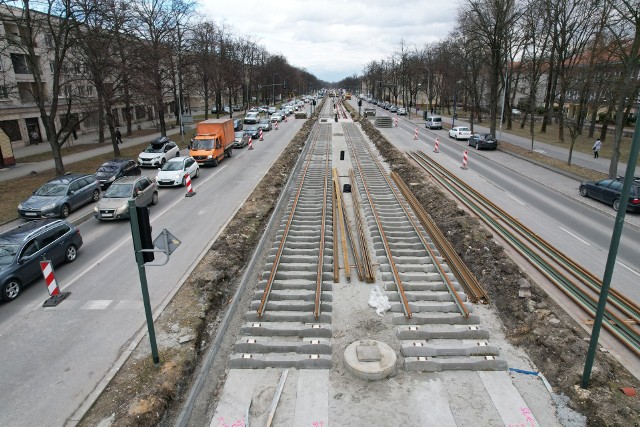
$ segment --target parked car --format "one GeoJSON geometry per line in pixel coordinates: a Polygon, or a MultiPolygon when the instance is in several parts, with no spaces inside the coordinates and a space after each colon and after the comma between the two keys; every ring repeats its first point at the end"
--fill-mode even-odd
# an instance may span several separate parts
{"type": "Polygon", "coordinates": [[[158,172],[156,178],[156,182],[159,187],[168,186],[186,186],[186,176],[188,173],[191,178],[197,178],[199,174],[199,166],[193,157],[186,156],[173,158],[166,162],[158,172]]]}
{"type": "Polygon", "coordinates": [[[64,262],[72,262],[77,258],[78,250],[82,245],[83,241],[78,228],[69,222],[62,220],[45,219],[28,222],[10,230],[0,234],[0,299],[4,301],[11,301],[18,297],[25,286],[37,279],[43,277],[39,263],[44,258],[51,261],[54,266],[64,262]]]}
{"type": "Polygon", "coordinates": [[[259,122],[260,118],[260,114],[256,111],[257,112],[248,112],[244,118],[244,123],[247,124],[255,124],[259,122]]]}
{"type": "Polygon", "coordinates": [[[253,139],[258,139],[259,137],[259,128],[257,124],[252,124],[254,125],[249,125],[245,126],[244,131],[244,133],[248,135],[253,139]]]}
{"type": "Polygon", "coordinates": [[[110,186],[113,181],[124,176],[133,176],[140,175],[141,171],[139,166],[133,159],[118,158],[109,160],[102,164],[97,170],[95,176],[100,185],[101,189],[104,191],[110,186]]]}
{"type": "Polygon", "coordinates": [[[165,136],[161,136],[153,140],[149,146],[138,156],[138,162],[141,167],[161,167],[169,159],[180,155],[178,145],[165,136]]]}
{"type": "Polygon", "coordinates": [[[242,148],[248,145],[249,141],[251,140],[251,136],[242,131],[238,132],[234,132],[234,138],[233,147],[236,148],[242,148]]]}
{"type": "Polygon", "coordinates": [[[30,219],[56,217],[66,218],[73,211],[90,202],[97,202],[100,198],[100,186],[94,175],[84,174],[68,174],[51,179],[39,188],[28,198],[18,205],[18,214],[23,218],[30,219]]]}
{"type": "Polygon", "coordinates": [[[100,220],[112,220],[124,218],[129,218],[128,204],[129,200],[136,200],[136,206],[143,206],[156,205],[158,201],[158,190],[157,185],[153,180],[143,175],[138,177],[123,177],[113,183],[105,193],[103,197],[94,209],[94,216],[100,220]]]}
{"type": "MultiPolygon", "coordinates": [[[[589,197],[611,205],[616,212],[618,210],[621,196],[624,179],[622,176],[616,179],[605,179],[598,181],[589,181],[581,182],[579,188],[580,194],[584,197],[589,197]]],[[[627,208],[627,211],[640,212],[640,177],[634,177],[630,190],[627,208]]]]}
{"type": "Polygon", "coordinates": [[[258,125],[258,127],[264,131],[269,131],[272,129],[272,125],[270,119],[261,119],[257,125],[258,125]]]}
{"type": "Polygon", "coordinates": [[[234,131],[241,131],[243,128],[243,120],[241,119],[233,119],[234,129],[234,131]]]}
{"type": "Polygon", "coordinates": [[[498,144],[496,139],[493,135],[489,134],[480,134],[476,133],[471,136],[468,140],[468,145],[476,148],[477,149],[490,149],[495,150],[498,144]]]}
{"type": "Polygon", "coordinates": [[[439,116],[428,116],[426,119],[425,127],[431,129],[442,129],[442,118],[439,116]]]}
{"type": "Polygon", "coordinates": [[[471,136],[471,132],[469,128],[465,126],[456,126],[458,127],[454,127],[449,131],[449,135],[450,139],[452,137],[456,139],[456,140],[461,139],[469,139],[471,136]]]}
{"type": "Polygon", "coordinates": [[[398,107],[394,105],[392,105],[391,107],[390,105],[389,111],[392,113],[397,113],[398,109],[398,107]]]}
{"type": "Polygon", "coordinates": [[[403,107],[399,107],[397,110],[397,115],[407,115],[407,112],[405,108],[403,107]]]}

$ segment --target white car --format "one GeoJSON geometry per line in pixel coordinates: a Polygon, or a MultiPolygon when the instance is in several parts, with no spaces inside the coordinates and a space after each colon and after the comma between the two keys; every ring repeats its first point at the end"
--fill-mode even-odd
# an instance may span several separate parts
{"type": "Polygon", "coordinates": [[[397,115],[407,115],[407,112],[405,108],[403,107],[399,107],[397,111],[397,115]]]}
{"type": "Polygon", "coordinates": [[[283,119],[281,115],[277,113],[275,113],[271,115],[270,119],[272,123],[277,122],[281,122],[283,119]]]}
{"type": "Polygon", "coordinates": [[[273,114],[277,111],[276,107],[272,107],[274,106],[270,107],[269,107],[267,111],[269,115],[273,114]]]}
{"type": "Polygon", "coordinates": [[[180,156],[178,145],[165,136],[155,138],[146,149],[138,155],[138,164],[142,167],[162,167],[169,159],[180,156]]]}
{"type": "Polygon", "coordinates": [[[449,132],[449,138],[453,137],[457,140],[459,139],[463,139],[468,140],[471,136],[471,132],[469,128],[465,126],[456,126],[458,127],[453,127],[449,132]]]}
{"type": "Polygon", "coordinates": [[[161,169],[159,169],[156,179],[157,184],[159,187],[170,186],[186,186],[186,175],[189,174],[191,178],[196,178],[199,174],[199,166],[193,157],[187,156],[173,158],[166,162],[161,169]]]}

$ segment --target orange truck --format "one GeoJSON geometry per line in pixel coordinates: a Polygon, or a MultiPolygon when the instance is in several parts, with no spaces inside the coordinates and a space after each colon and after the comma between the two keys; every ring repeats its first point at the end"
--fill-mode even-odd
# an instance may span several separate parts
{"type": "Polygon", "coordinates": [[[196,134],[192,140],[189,153],[196,161],[200,165],[211,165],[216,167],[220,161],[227,157],[232,157],[232,148],[234,141],[234,129],[233,120],[229,118],[223,119],[211,119],[200,122],[196,124],[196,134]]]}

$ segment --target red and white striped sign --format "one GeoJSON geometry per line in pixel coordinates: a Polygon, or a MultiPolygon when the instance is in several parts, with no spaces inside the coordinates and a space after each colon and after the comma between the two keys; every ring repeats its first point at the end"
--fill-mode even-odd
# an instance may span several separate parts
{"type": "Polygon", "coordinates": [[[41,269],[43,273],[47,287],[50,296],[56,296],[60,294],[60,291],[56,281],[51,261],[45,260],[40,262],[41,269]]]}
{"type": "Polygon", "coordinates": [[[394,119],[395,123],[395,127],[399,126],[398,125],[398,119],[396,116],[394,119]]]}
{"type": "Polygon", "coordinates": [[[278,120],[276,120],[275,123],[275,130],[278,130],[278,120]]]}
{"type": "Polygon", "coordinates": [[[262,141],[263,141],[263,131],[261,127],[259,130],[259,140],[262,141]]]}
{"type": "Polygon", "coordinates": [[[413,139],[416,140],[418,140],[418,128],[415,128],[414,137],[413,139]]]}
{"type": "Polygon", "coordinates": [[[194,192],[193,191],[192,188],[190,175],[187,173],[185,176],[185,183],[187,188],[187,192],[190,193],[194,192]]]}
{"type": "Polygon", "coordinates": [[[437,138],[435,139],[434,150],[432,150],[436,153],[439,153],[439,138],[437,138]]]}
{"type": "Polygon", "coordinates": [[[468,152],[466,149],[463,154],[463,162],[461,168],[464,169],[468,169],[468,165],[467,167],[468,161],[468,152]]]}

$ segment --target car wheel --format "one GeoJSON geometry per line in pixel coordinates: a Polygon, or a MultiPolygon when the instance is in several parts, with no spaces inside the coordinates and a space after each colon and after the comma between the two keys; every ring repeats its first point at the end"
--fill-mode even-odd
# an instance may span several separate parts
{"type": "Polygon", "coordinates": [[[476,143],[475,145],[475,149],[478,150],[479,150],[479,143],[476,143]]]}
{"type": "Polygon", "coordinates": [[[180,156],[180,152],[179,151],[177,152],[176,153],[175,157],[179,157],[180,156]]]}
{"type": "Polygon", "coordinates": [[[231,158],[232,156],[232,149],[229,149],[228,152],[228,156],[226,157],[231,158]]]}
{"type": "Polygon", "coordinates": [[[587,187],[583,185],[581,185],[579,189],[580,195],[584,197],[587,197],[588,195],[587,187]]]}
{"type": "Polygon", "coordinates": [[[157,205],[158,201],[158,193],[156,192],[154,192],[152,197],[151,204],[153,205],[157,205]]]}
{"type": "Polygon", "coordinates": [[[457,134],[454,134],[454,138],[457,142],[458,138],[457,134]]]}
{"type": "Polygon", "coordinates": [[[67,247],[67,248],[65,252],[65,260],[68,264],[69,263],[73,262],[77,257],[77,247],[72,244],[67,247]]]}
{"type": "Polygon", "coordinates": [[[92,197],[92,201],[94,202],[98,202],[100,198],[100,191],[96,189],[97,190],[94,190],[92,197]]]}
{"type": "Polygon", "coordinates": [[[60,216],[63,218],[67,218],[69,216],[70,210],[69,206],[68,204],[64,204],[61,208],[60,212],[60,216]]]}
{"type": "Polygon", "coordinates": [[[21,284],[19,280],[15,279],[11,279],[2,286],[0,299],[7,301],[11,301],[18,297],[21,291],[21,284]]]}
{"type": "Polygon", "coordinates": [[[213,167],[217,167],[218,165],[218,159],[216,158],[214,158],[212,163],[213,165],[213,167]]]}
{"type": "Polygon", "coordinates": [[[618,211],[619,207],[619,203],[620,203],[619,199],[614,199],[612,205],[612,207],[614,211],[618,211]]]}
{"type": "Polygon", "coordinates": [[[197,178],[199,175],[199,168],[196,168],[195,175],[194,173],[194,178],[197,178]]]}

